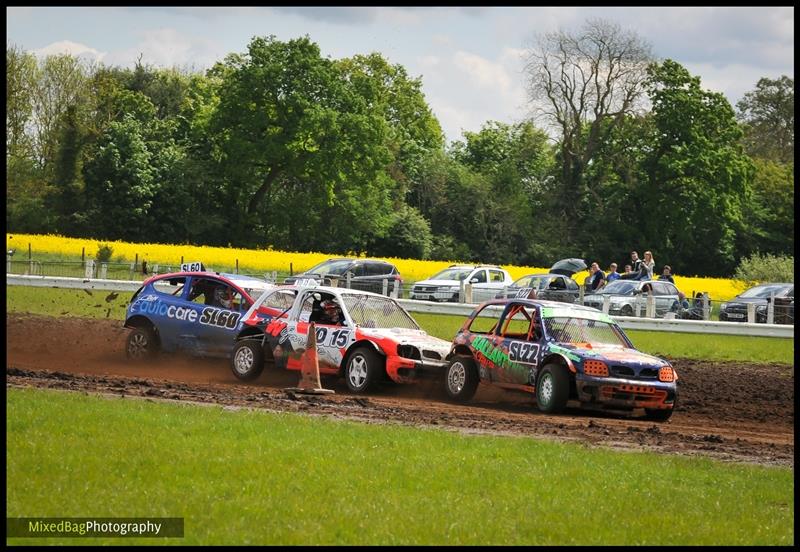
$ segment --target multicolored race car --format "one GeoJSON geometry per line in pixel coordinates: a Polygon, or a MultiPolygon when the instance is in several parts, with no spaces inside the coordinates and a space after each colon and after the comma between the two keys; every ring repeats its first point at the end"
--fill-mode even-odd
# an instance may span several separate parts
{"type": "Polygon", "coordinates": [[[184,271],[154,276],[145,281],[140,289],[135,292],[128,307],[124,327],[131,329],[126,342],[126,353],[129,358],[139,359],[153,356],[160,351],[172,352],[180,350],[203,356],[228,356],[244,315],[263,291],[276,287],[264,280],[233,274],[222,274],[208,271],[199,263],[187,263],[184,271]]]}
{"type": "Polygon", "coordinates": [[[365,392],[386,378],[397,383],[412,383],[427,375],[441,377],[447,365],[445,357],[450,349],[450,343],[427,334],[393,298],[364,291],[316,285],[312,282],[301,282],[301,286],[284,286],[266,292],[259,297],[244,317],[243,324],[231,356],[231,368],[236,377],[243,380],[252,380],[262,372],[265,361],[272,361],[278,369],[300,370],[310,323],[316,323],[316,336],[320,374],[344,376],[348,389],[355,393],[365,392]]]}
{"type": "Polygon", "coordinates": [[[445,379],[445,391],[453,400],[466,401],[472,398],[480,382],[534,394],[539,410],[548,413],[562,412],[570,399],[575,400],[583,406],[596,406],[630,410],[643,407],[647,418],[665,422],[673,413],[677,396],[677,373],[666,360],[637,351],[619,326],[607,315],[593,308],[556,302],[526,299],[491,300],[479,306],[471,315],[454,338],[445,379]]]}

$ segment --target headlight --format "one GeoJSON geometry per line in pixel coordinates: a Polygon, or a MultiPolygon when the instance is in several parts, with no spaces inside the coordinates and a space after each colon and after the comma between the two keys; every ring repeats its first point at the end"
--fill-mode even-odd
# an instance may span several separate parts
{"type": "Polygon", "coordinates": [[[440,288],[440,289],[445,292],[449,292],[453,293],[460,292],[460,286],[448,286],[450,287],[446,287],[440,288]]]}
{"type": "Polygon", "coordinates": [[[724,302],[725,303],[722,303],[720,307],[722,311],[725,311],[727,308],[728,303],[724,302]]]}
{"type": "Polygon", "coordinates": [[[768,311],[767,310],[767,305],[759,305],[756,307],[756,311],[760,313],[768,311]]]}

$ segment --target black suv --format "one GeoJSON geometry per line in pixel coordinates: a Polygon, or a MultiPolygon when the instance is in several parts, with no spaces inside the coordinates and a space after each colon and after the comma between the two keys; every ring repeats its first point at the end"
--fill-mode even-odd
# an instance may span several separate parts
{"type": "Polygon", "coordinates": [[[775,297],[774,314],[774,323],[794,324],[793,283],[767,283],[750,288],[733,299],[721,305],[719,317],[720,321],[730,321],[747,322],[747,304],[753,302],[755,306],[756,323],[766,323],[768,304],[771,297],[775,297]]]}
{"type": "Polygon", "coordinates": [[[323,285],[331,285],[339,287],[347,287],[348,272],[350,276],[350,288],[382,294],[384,292],[383,281],[388,279],[386,293],[391,296],[396,286],[399,294],[402,279],[396,267],[388,262],[378,260],[360,259],[334,258],[325,261],[300,274],[288,277],[284,280],[284,284],[295,284],[298,280],[311,279],[323,285]]]}

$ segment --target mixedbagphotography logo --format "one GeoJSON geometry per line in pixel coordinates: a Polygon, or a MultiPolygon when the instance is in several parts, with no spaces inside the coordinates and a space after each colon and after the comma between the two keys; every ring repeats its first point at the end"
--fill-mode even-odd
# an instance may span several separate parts
{"type": "Polygon", "coordinates": [[[184,534],[184,518],[41,518],[22,517],[18,518],[7,518],[7,537],[155,537],[182,538],[184,534]]]}

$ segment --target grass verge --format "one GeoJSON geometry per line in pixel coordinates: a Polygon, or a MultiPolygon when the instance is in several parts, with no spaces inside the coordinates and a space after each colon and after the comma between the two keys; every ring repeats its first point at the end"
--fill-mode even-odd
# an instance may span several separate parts
{"type": "Polygon", "coordinates": [[[639,452],[622,452],[516,437],[479,436],[390,425],[383,426],[303,416],[97,397],[54,391],[9,389],[7,400],[7,515],[12,517],[45,516],[149,516],[185,518],[185,539],[112,539],[59,538],[7,539],[8,544],[172,543],[177,544],[632,544],[733,544],[737,545],[794,544],[793,470],[639,452]]]}

